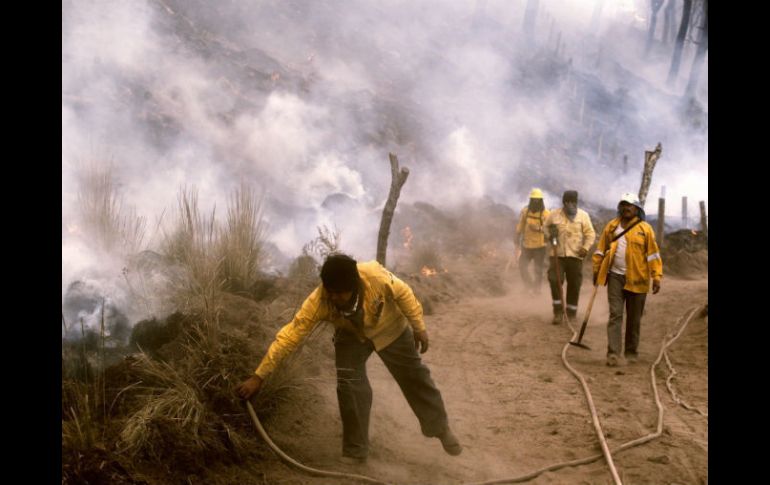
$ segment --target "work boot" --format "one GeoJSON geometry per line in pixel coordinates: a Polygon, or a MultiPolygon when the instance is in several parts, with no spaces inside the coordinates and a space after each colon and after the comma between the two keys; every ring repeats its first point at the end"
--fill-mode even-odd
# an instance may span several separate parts
{"type": "Polygon", "coordinates": [[[561,314],[554,314],[553,321],[552,319],[552,324],[557,325],[563,323],[563,315],[561,314]]]}
{"type": "Polygon", "coordinates": [[[626,360],[630,363],[634,363],[638,362],[638,353],[634,352],[626,352],[625,355],[626,360]]]}
{"type": "Polygon", "coordinates": [[[618,356],[613,353],[609,353],[607,357],[607,366],[614,367],[618,366],[618,356]]]}
{"type": "Polygon", "coordinates": [[[453,433],[449,427],[447,427],[444,432],[444,433],[438,436],[440,440],[445,451],[449,454],[453,456],[459,455],[462,451],[462,447],[458,439],[453,433]]]}
{"type": "Polygon", "coordinates": [[[577,314],[568,312],[567,315],[569,322],[575,324],[573,323],[577,323],[577,314]]]}
{"type": "Polygon", "coordinates": [[[366,464],[367,460],[367,456],[360,457],[356,457],[344,455],[339,458],[340,463],[348,465],[361,465],[366,464]]]}

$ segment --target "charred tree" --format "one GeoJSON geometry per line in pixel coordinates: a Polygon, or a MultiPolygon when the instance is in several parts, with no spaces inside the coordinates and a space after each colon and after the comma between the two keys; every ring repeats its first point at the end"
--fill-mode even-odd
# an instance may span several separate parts
{"type": "Polygon", "coordinates": [[[676,0],[668,0],[666,7],[664,10],[664,24],[663,31],[662,40],[664,44],[668,44],[670,40],[674,37],[673,33],[674,29],[674,12],[675,4],[676,0]]]}
{"type": "Polygon", "coordinates": [[[639,199],[642,206],[645,205],[646,198],[651,182],[652,175],[655,165],[660,157],[662,152],[662,147],[659,141],[654,151],[645,151],[645,161],[639,195],[639,199]]]}
{"type": "Polygon", "coordinates": [[[651,5],[652,13],[650,21],[650,25],[645,49],[645,58],[649,53],[653,42],[656,26],[657,20],[657,16],[658,12],[662,6],[664,0],[651,0],[651,5]]]}
{"type": "Polygon", "coordinates": [[[701,229],[703,232],[705,237],[708,238],[708,227],[706,211],[705,205],[705,201],[700,201],[699,203],[700,211],[701,229]]]}
{"type": "Polygon", "coordinates": [[[684,43],[689,25],[693,0],[683,0],[684,2],[682,17],[674,48],[672,60],[667,80],[667,84],[672,85],[675,81],[678,75],[684,43]]]}
{"type": "Polygon", "coordinates": [[[385,267],[386,263],[386,255],[388,238],[393,217],[402,186],[404,185],[409,174],[409,169],[404,167],[399,170],[399,163],[396,155],[389,153],[392,178],[388,199],[384,207],[379,231],[377,253],[376,260],[385,267]]]}
{"type": "Polygon", "coordinates": [[[700,76],[708,47],[708,1],[704,0],[703,9],[703,21],[701,29],[701,33],[695,57],[693,61],[689,82],[686,88],[685,95],[690,96],[694,96],[700,76]]]}
{"type": "Polygon", "coordinates": [[[527,0],[522,28],[525,38],[529,41],[533,41],[534,39],[535,26],[538,12],[539,0],[527,0]]]}

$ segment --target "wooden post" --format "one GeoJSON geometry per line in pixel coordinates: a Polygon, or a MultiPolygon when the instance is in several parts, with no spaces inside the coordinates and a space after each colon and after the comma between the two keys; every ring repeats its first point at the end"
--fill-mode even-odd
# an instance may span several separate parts
{"type": "Polygon", "coordinates": [[[644,206],[651,181],[652,173],[657,161],[660,157],[662,152],[662,147],[659,141],[654,151],[645,151],[645,162],[639,194],[639,199],[643,207],[644,206]]]}
{"type": "Polygon", "coordinates": [[[603,129],[600,133],[598,144],[598,160],[600,163],[602,158],[603,138],[603,129]]]}
{"type": "Polygon", "coordinates": [[[613,138],[613,141],[611,150],[610,155],[610,159],[611,163],[613,163],[617,156],[617,138],[613,138]]]}
{"type": "Polygon", "coordinates": [[[706,237],[708,239],[708,228],[706,212],[705,205],[705,201],[699,201],[700,211],[701,229],[706,237]]]}
{"type": "Polygon", "coordinates": [[[623,173],[625,174],[627,173],[628,165],[628,154],[624,155],[623,168],[623,173]]]}
{"type": "Polygon", "coordinates": [[[682,220],[683,228],[688,228],[689,226],[687,212],[687,196],[683,196],[682,199],[682,220]]]}
{"type": "Polygon", "coordinates": [[[665,210],[665,198],[660,196],[659,201],[658,217],[657,224],[656,237],[658,245],[662,248],[664,244],[664,232],[665,210]]]}
{"type": "Polygon", "coordinates": [[[389,153],[392,178],[388,199],[384,207],[378,237],[377,255],[376,260],[385,267],[386,259],[387,243],[393,216],[400,193],[401,189],[409,174],[409,169],[404,167],[399,170],[399,163],[396,155],[389,153]]]}

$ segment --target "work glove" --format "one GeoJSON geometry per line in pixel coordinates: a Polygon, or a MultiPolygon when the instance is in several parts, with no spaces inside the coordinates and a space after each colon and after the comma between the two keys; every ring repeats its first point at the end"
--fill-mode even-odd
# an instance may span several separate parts
{"type": "Polygon", "coordinates": [[[578,256],[581,258],[585,258],[588,253],[587,249],[581,247],[578,252],[578,256]]]}
{"type": "Polygon", "coordinates": [[[427,331],[415,331],[413,335],[415,343],[415,349],[419,351],[420,353],[424,353],[428,350],[429,342],[427,331]],[[422,347],[422,349],[419,348],[422,347]]]}
{"type": "Polygon", "coordinates": [[[660,281],[658,280],[653,280],[652,286],[652,290],[653,294],[657,294],[660,290],[660,281]]]}
{"type": "Polygon", "coordinates": [[[245,400],[249,399],[258,392],[263,382],[262,378],[256,375],[252,375],[251,377],[239,385],[236,389],[236,395],[245,400]]]}
{"type": "Polygon", "coordinates": [[[549,227],[549,233],[552,244],[557,245],[558,241],[558,226],[552,223],[549,227]]]}

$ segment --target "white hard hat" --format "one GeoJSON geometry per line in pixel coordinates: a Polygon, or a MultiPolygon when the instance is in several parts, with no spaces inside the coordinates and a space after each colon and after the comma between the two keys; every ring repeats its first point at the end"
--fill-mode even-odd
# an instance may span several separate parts
{"type": "Polygon", "coordinates": [[[630,193],[626,192],[628,193],[624,193],[621,197],[620,202],[626,202],[635,206],[641,209],[642,209],[640,200],[636,194],[630,193]]]}

